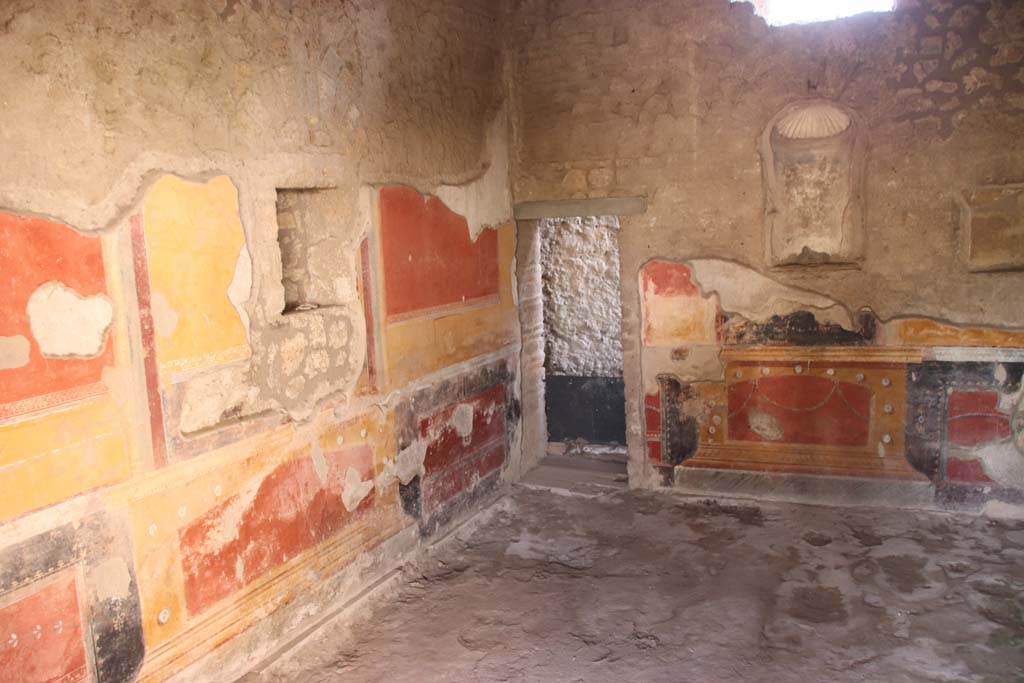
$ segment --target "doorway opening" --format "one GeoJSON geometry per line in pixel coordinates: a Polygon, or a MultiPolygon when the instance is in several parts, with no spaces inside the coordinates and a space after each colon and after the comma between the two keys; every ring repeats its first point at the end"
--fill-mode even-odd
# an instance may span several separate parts
{"type": "Polygon", "coordinates": [[[615,469],[624,469],[626,461],[626,414],[621,335],[621,292],[618,237],[619,221],[614,215],[542,219],[538,225],[543,306],[544,368],[545,383],[544,400],[548,439],[548,462],[561,461],[567,465],[592,467],[597,463],[614,465],[615,469]]]}

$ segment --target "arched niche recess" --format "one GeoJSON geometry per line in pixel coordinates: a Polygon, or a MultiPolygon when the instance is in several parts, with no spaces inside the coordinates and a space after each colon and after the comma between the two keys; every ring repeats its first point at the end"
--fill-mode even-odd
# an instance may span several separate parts
{"type": "Polygon", "coordinates": [[[851,110],[832,101],[815,99],[795,102],[785,107],[773,117],[762,134],[760,148],[765,195],[765,241],[766,259],[771,266],[839,264],[850,265],[862,261],[864,247],[863,210],[865,150],[864,127],[858,116],[851,110]]]}

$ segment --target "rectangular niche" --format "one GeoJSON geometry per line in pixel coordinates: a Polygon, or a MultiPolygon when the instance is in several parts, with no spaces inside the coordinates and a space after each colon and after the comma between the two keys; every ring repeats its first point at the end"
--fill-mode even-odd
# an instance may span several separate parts
{"type": "Polygon", "coordinates": [[[277,189],[276,211],[284,293],[284,315],[333,306],[338,303],[336,293],[331,285],[330,274],[341,269],[330,267],[330,250],[340,245],[334,244],[339,225],[345,225],[348,212],[342,192],[335,188],[277,189]]]}
{"type": "Polygon", "coordinates": [[[1003,185],[999,186],[979,186],[964,191],[958,195],[961,211],[960,228],[960,247],[963,260],[970,272],[986,272],[1016,270],[1024,270],[1024,185],[1003,185]]]}

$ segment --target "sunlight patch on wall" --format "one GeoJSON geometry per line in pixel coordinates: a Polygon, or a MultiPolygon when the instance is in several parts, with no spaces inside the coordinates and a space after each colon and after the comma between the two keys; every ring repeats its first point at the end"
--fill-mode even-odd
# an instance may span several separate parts
{"type": "MultiPolygon", "coordinates": [[[[778,26],[789,24],[799,24],[833,20],[867,12],[885,12],[892,11],[894,7],[894,0],[753,0],[756,13],[764,18],[769,25],[778,26]]],[[[736,2],[751,0],[732,0],[736,2]]]]}

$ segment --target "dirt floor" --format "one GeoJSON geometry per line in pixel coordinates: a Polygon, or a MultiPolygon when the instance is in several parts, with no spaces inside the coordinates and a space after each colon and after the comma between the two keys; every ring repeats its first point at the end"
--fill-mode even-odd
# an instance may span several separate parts
{"type": "Polygon", "coordinates": [[[567,491],[562,471],[535,474],[490,510],[484,523],[451,539],[421,566],[409,569],[401,593],[355,625],[326,627],[253,680],[280,683],[474,681],[678,682],[683,681],[886,681],[1024,681],[1024,523],[895,510],[845,509],[714,500],[625,491],[614,475],[567,491]]]}

